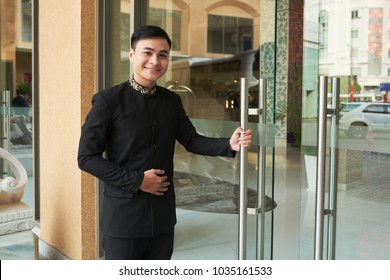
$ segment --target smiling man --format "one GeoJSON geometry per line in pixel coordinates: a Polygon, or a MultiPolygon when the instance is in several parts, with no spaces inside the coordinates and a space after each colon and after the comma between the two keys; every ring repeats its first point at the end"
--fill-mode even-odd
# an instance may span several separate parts
{"type": "Polygon", "coordinates": [[[249,147],[251,143],[251,131],[237,128],[230,138],[212,138],[199,135],[186,114],[179,96],[166,88],[157,85],[157,80],[165,74],[168,68],[171,40],[164,30],[155,26],[143,26],[134,32],[131,38],[131,47],[129,58],[133,65],[133,75],[129,80],[95,94],[92,100],[92,107],[83,126],[79,145],[78,160],[79,167],[104,182],[104,195],[100,226],[103,233],[103,245],[106,259],[170,259],[173,252],[174,228],[176,221],[176,211],[173,178],[173,159],[176,140],[190,152],[204,155],[234,157],[240,146],[249,147]]]}

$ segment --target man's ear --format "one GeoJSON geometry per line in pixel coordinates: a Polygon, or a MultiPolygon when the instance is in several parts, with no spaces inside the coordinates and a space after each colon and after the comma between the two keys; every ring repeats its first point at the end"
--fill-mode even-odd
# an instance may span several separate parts
{"type": "Polygon", "coordinates": [[[130,60],[131,62],[134,54],[134,50],[131,48],[128,55],[130,60]]]}

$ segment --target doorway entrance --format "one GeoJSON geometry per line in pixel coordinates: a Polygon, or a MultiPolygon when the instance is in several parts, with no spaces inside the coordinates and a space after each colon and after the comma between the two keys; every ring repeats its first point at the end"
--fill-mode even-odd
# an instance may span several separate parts
{"type": "MultiPolygon", "coordinates": [[[[247,195],[248,212],[245,236],[247,259],[380,259],[389,257],[388,225],[384,225],[385,216],[389,214],[389,191],[386,187],[389,149],[386,144],[389,111],[384,98],[389,93],[380,91],[388,79],[389,58],[387,54],[389,7],[388,0],[365,3],[353,1],[255,1],[234,1],[223,3],[216,1],[139,1],[124,0],[110,4],[110,17],[117,19],[109,21],[110,39],[106,41],[107,77],[103,86],[114,84],[114,79],[125,79],[131,74],[127,58],[128,41],[132,28],[138,24],[155,24],[167,30],[174,42],[171,54],[170,70],[159,83],[180,95],[188,115],[199,132],[208,136],[229,136],[240,123],[240,79],[245,77],[248,84],[248,107],[260,108],[260,81],[266,81],[265,122],[261,122],[261,114],[248,116],[248,125],[254,132],[254,146],[248,150],[247,169],[248,188],[247,195]],[[353,124],[353,109],[361,103],[380,102],[380,108],[361,108],[360,119],[353,124]],[[321,91],[325,96],[325,116],[319,114],[321,91]],[[264,202],[266,212],[259,220],[260,201],[264,202]],[[259,161],[261,146],[265,152],[264,162],[259,161]],[[320,88],[321,77],[326,77],[326,88],[320,88]],[[263,179],[264,185],[263,193],[257,188],[263,179]],[[370,123],[363,124],[363,119],[370,119],[370,123]],[[382,117],[381,128],[376,122],[382,117]]],[[[173,259],[239,259],[240,235],[239,195],[240,191],[240,155],[233,159],[213,158],[189,154],[177,145],[175,161],[178,222],[173,259]]]]}

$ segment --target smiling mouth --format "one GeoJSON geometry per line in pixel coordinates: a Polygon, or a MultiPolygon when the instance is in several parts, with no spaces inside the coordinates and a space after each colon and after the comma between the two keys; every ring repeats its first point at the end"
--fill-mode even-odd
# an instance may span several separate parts
{"type": "Polygon", "coordinates": [[[162,70],[161,69],[155,68],[153,68],[145,67],[146,70],[154,71],[158,72],[162,70]]]}

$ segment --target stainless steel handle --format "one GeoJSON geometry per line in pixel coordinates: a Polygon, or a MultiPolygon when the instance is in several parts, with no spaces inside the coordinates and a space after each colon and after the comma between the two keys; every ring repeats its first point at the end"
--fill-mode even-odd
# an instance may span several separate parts
{"type": "Polygon", "coordinates": [[[2,92],[1,103],[1,111],[2,113],[0,117],[1,117],[1,129],[0,133],[1,141],[1,147],[8,151],[9,149],[9,139],[10,127],[9,129],[10,121],[10,91],[7,90],[2,92]]]}
{"type": "Polygon", "coordinates": [[[327,108],[328,77],[322,76],[320,77],[319,94],[318,121],[318,129],[317,152],[317,158],[316,199],[315,227],[315,246],[314,257],[317,261],[323,259],[323,240],[324,218],[324,207],[325,185],[325,175],[326,153],[327,108]]]}
{"type": "MultiPolygon", "coordinates": [[[[239,208],[239,250],[238,254],[239,260],[246,260],[246,254],[247,238],[246,234],[247,226],[247,169],[248,153],[247,149],[242,146],[240,148],[240,185],[239,208]]],[[[240,126],[245,130],[247,129],[248,115],[248,87],[245,78],[241,78],[240,105],[240,126]]]]}
{"type": "MultiPolygon", "coordinates": [[[[265,212],[266,208],[265,191],[265,184],[266,162],[266,147],[265,143],[259,145],[258,158],[258,165],[259,169],[258,174],[258,184],[257,188],[258,196],[258,204],[260,208],[260,215],[257,215],[256,219],[257,227],[257,233],[256,242],[257,246],[256,255],[256,259],[260,260],[264,260],[264,253],[265,247],[264,243],[265,237],[265,212]]],[[[260,111],[259,120],[259,125],[265,126],[266,122],[266,118],[267,112],[266,113],[267,89],[267,81],[264,79],[260,79],[259,84],[259,113],[260,111]]],[[[260,133],[262,129],[258,129],[259,133],[258,137],[260,140],[261,136],[260,133]]],[[[265,137],[265,135],[262,136],[265,137]]]]}
{"type": "Polygon", "coordinates": [[[336,240],[336,236],[337,194],[337,187],[338,183],[337,179],[338,173],[338,135],[339,113],[340,80],[340,78],[332,78],[332,97],[331,136],[330,150],[329,183],[329,209],[328,213],[332,213],[329,216],[328,241],[328,259],[335,259],[336,240]]]}
{"type": "MultiPolygon", "coordinates": [[[[1,103],[0,111],[1,109],[0,120],[1,127],[0,134],[0,147],[1,147],[7,151],[9,150],[10,140],[10,91],[8,90],[2,92],[0,105],[1,103]]],[[[1,171],[0,178],[1,176],[9,174],[9,166],[4,162],[0,162],[0,173],[1,171]]]]}

